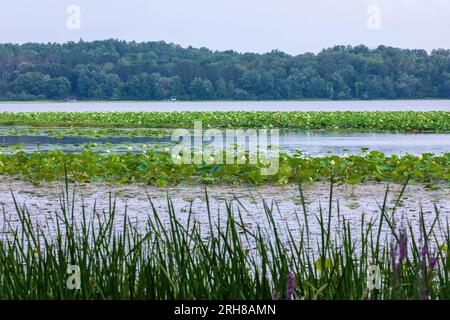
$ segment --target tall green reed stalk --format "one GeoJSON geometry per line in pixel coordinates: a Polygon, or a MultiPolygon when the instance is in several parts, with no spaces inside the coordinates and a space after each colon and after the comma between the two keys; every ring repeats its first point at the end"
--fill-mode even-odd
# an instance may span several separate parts
{"type": "Polygon", "coordinates": [[[83,206],[75,206],[75,194],[67,180],[60,199],[59,217],[53,226],[43,227],[35,223],[26,205],[20,205],[12,194],[19,223],[2,236],[0,243],[0,299],[446,299],[450,298],[449,275],[449,256],[447,252],[450,242],[448,220],[445,225],[439,217],[439,209],[435,207],[435,218],[428,228],[425,222],[423,210],[419,208],[420,226],[418,234],[411,222],[397,226],[396,208],[404,191],[402,191],[394,208],[388,209],[387,200],[389,188],[380,207],[379,221],[363,221],[355,239],[351,224],[342,217],[340,207],[333,213],[333,184],[331,184],[327,209],[320,208],[317,214],[312,215],[308,212],[301,183],[299,189],[302,214],[295,213],[298,226],[281,227],[276,221],[276,208],[263,200],[263,210],[269,225],[247,228],[243,218],[244,206],[226,203],[226,220],[212,210],[208,193],[205,189],[206,209],[209,223],[206,227],[194,219],[192,205],[188,212],[187,223],[180,223],[171,198],[167,196],[166,212],[158,211],[150,197],[147,224],[144,231],[133,224],[125,209],[122,225],[118,229],[116,221],[119,214],[114,198],[110,197],[108,212],[103,216],[98,214],[96,207],[89,214],[83,206]],[[372,264],[380,268],[381,288],[368,290],[368,269],[372,264]],[[80,271],[80,289],[68,289],[68,266],[76,265],[80,271]],[[310,223],[314,218],[318,221],[320,236],[312,234],[310,223]],[[391,233],[387,239],[382,231],[386,226],[391,233]],[[339,221],[337,229],[331,227],[336,217],[339,221]],[[439,230],[445,235],[441,238],[434,230],[439,230]]]}

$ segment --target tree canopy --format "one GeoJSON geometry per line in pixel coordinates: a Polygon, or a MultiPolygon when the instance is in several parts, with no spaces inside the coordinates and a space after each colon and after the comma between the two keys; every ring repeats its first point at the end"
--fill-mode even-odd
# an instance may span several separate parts
{"type": "Polygon", "coordinates": [[[0,100],[65,99],[71,97],[82,100],[96,99],[107,100],[162,100],[174,96],[182,100],[196,100],[233,99],[244,100],[257,99],[273,100],[284,99],[401,99],[424,98],[450,98],[450,50],[438,49],[428,53],[424,50],[412,50],[381,46],[371,50],[365,46],[337,46],[326,49],[317,54],[307,53],[294,56],[278,51],[263,54],[239,53],[232,51],[212,51],[206,48],[183,48],[178,45],[161,42],[136,43],[110,39],[102,41],[39,44],[33,43],[19,44],[0,44],[0,100]]]}

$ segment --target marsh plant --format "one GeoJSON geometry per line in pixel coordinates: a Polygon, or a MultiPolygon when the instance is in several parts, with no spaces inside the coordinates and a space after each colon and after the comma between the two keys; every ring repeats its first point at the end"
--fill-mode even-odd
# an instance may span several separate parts
{"type": "MultiPolygon", "coordinates": [[[[409,177],[411,183],[423,183],[427,186],[432,187],[450,181],[450,152],[439,155],[428,153],[416,156],[409,154],[401,156],[393,155],[389,156],[377,151],[362,150],[362,154],[340,156],[331,154],[321,157],[309,157],[297,152],[291,155],[280,152],[279,157],[272,163],[259,161],[253,165],[250,160],[252,156],[247,150],[243,155],[243,163],[229,163],[219,164],[203,161],[199,164],[175,163],[170,149],[163,150],[149,147],[138,151],[132,150],[119,154],[113,152],[104,154],[85,149],[82,153],[65,153],[61,150],[37,152],[27,152],[20,150],[13,154],[0,153],[0,175],[16,177],[38,184],[64,179],[65,168],[67,168],[70,181],[83,182],[108,181],[123,183],[141,182],[161,187],[183,183],[192,184],[226,184],[237,185],[246,184],[253,185],[272,184],[285,185],[289,183],[326,181],[331,175],[340,182],[352,185],[372,181],[381,181],[402,183],[409,177]],[[275,175],[262,175],[263,171],[278,168],[275,175]]],[[[196,156],[194,151],[191,159],[196,156]]],[[[218,153],[213,158],[219,158],[218,153]]]]}
{"type": "Polygon", "coordinates": [[[268,129],[275,128],[292,128],[305,130],[318,129],[336,130],[345,129],[353,129],[361,131],[425,132],[450,132],[450,112],[446,111],[417,112],[413,111],[398,111],[328,112],[257,112],[232,111],[228,112],[6,112],[0,113],[0,124],[7,125],[26,125],[52,127],[70,127],[74,126],[89,127],[130,128],[191,128],[195,121],[202,121],[204,128],[264,128],[268,129]]]}
{"type": "Polygon", "coordinates": [[[188,165],[193,164],[200,165],[207,164],[226,165],[245,164],[256,165],[261,164],[260,172],[261,176],[274,175],[279,171],[279,148],[280,144],[279,139],[279,129],[273,129],[269,130],[265,129],[226,129],[225,132],[217,128],[210,128],[203,131],[202,121],[195,121],[193,132],[186,129],[177,129],[173,131],[171,140],[178,143],[171,150],[172,161],[178,165],[188,165]]]}
{"type": "Polygon", "coordinates": [[[429,223],[425,223],[422,210],[418,208],[420,218],[419,227],[404,218],[400,224],[394,208],[388,208],[387,201],[388,190],[379,207],[378,221],[363,222],[356,238],[349,221],[341,218],[334,228],[332,218],[340,215],[340,209],[333,213],[333,181],[330,186],[330,199],[314,216],[307,212],[302,186],[299,184],[299,198],[304,211],[296,215],[298,226],[280,226],[276,221],[276,206],[263,201],[263,210],[268,224],[251,228],[246,225],[243,218],[244,206],[226,203],[225,219],[211,208],[207,190],[205,190],[205,210],[209,223],[200,225],[189,208],[186,222],[181,222],[169,195],[166,207],[157,209],[149,195],[148,217],[144,228],[137,227],[128,216],[127,210],[119,212],[112,197],[108,211],[101,214],[94,208],[91,213],[86,211],[86,206],[75,206],[75,193],[67,179],[61,196],[58,216],[53,225],[43,226],[35,223],[26,204],[19,204],[13,194],[18,221],[15,226],[4,217],[2,223],[3,232],[0,242],[0,299],[297,299],[450,299],[448,246],[450,241],[448,223],[442,225],[437,206],[434,213],[436,217],[429,223]],[[368,286],[373,266],[377,267],[381,278],[378,286],[368,286]],[[320,227],[319,233],[310,232],[311,219],[316,219],[320,227]],[[382,232],[386,227],[389,231],[387,236],[382,232]],[[122,222],[118,225],[118,216],[122,222]]]}

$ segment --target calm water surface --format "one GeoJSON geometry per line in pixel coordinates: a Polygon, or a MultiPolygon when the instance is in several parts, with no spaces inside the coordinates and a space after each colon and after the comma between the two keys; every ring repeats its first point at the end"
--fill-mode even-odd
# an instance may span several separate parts
{"type": "Polygon", "coordinates": [[[414,154],[433,153],[437,154],[450,152],[450,135],[446,134],[411,134],[379,133],[372,133],[312,132],[307,133],[289,133],[280,136],[280,148],[289,153],[299,149],[304,150],[306,154],[314,156],[322,155],[330,151],[336,154],[356,154],[361,152],[361,148],[366,148],[382,152],[388,155],[397,154],[399,155],[407,153],[414,154]]]}
{"type": "MultiPolygon", "coordinates": [[[[412,134],[380,133],[340,132],[315,131],[311,132],[298,132],[293,131],[280,134],[280,151],[291,153],[301,149],[304,154],[315,156],[320,156],[331,152],[338,155],[347,154],[359,154],[362,148],[379,151],[389,155],[396,154],[400,155],[408,153],[413,154],[432,153],[439,154],[450,151],[450,134],[412,134]]],[[[57,137],[24,135],[12,136],[5,135],[0,137],[0,144],[5,147],[17,145],[23,145],[26,150],[33,151],[38,146],[43,150],[60,149],[75,152],[82,150],[82,145],[86,143],[110,143],[122,147],[117,149],[118,152],[127,152],[123,145],[136,145],[135,151],[140,150],[139,145],[144,144],[152,145],[171,142],[170,135],[162,138],[148,137],[112,137],[106,138],[72,137],[57,138],[57,137]]],[[[114,150],[110,145],[106,148],[114,150]]]]}
{"type": "Polygon", "coordinates": [[[96,111],[148,111],[163,112],[186,111],[450,111],[450,100],[390,100],[386,101],[218,101],[196,102],[83,102],[77,102],[73,103],[69,102],[59,103],[50,102],[36,103],[4,103],[0,102],[0,112],[46,112],[50,111],[71,112],[96,111]]]}

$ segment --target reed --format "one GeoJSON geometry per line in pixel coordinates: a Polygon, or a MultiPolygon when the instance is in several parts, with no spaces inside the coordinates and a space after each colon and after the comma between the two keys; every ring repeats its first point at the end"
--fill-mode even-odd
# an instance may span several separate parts
{"type": "Polygon", "coordinates": [[[35,223],[27,206],[19,204],[12,194],[19,220],[17,227],[8,224],[5,213],[1,225],[4,232],[0,242],[0,299],[386,299],[448,299],[450,295],[448,277],[450,269],[447,249],[450,245],[449,226],[439,220],[439,210],[435,206],[435,219],[429,224],[425,223],[423,211],[419,208],[420,224],[418,231],[412,223],[405,220],[399,225],[395,213],[396,208],[387,209],[388,190],[380,206],[379,220],[362,222],[359,236],[355,239],[349,222],[341,219],[339,205],[337,212],[333,212],[333,182],[330,187],[330,201],[315,216],[307,212],[301,184],[299,195],[304,213],[297,215],[298,226],[293,231],[293,226],[283,227],[276,222],[276,207],[269,203],[263,202],[264,213],[269,224],[265,227],[247,228],[243,218],[244,206],[226,203],[226,219],[218,219],[205,190],[206,210],[210,222],[206,228],[195,220],[190,209],[186,223],[181,223],[169,195],[164,212],[158,211],[150,197],[147,223],[144,228],[138,228],[124,212],[119,212],[112,197],[109,209],[103,216],[96,211],[86,212],[85,206],[75,207],[75,193],[67,179],[60,200],[59,217],[53,226],[44,227],[35,223]],[[371,265],[379,266],[382,281],[380,289],[368,290],[368,272],[371,265]],[[69,265],[78,265],[80,272],[80,290],[70,290],[67,285],[69,265]],[[320,236],[313,235],[308,226],[314,218],[320,223],[320,236]],[[339,218],[339,228],[331,228],[333,216],[339,218]],[[383,227],[390,229],[390,237],[384,242],[383,227]],[[117,228],[118,215],[123,213],[123,223],[117,228]]]}

